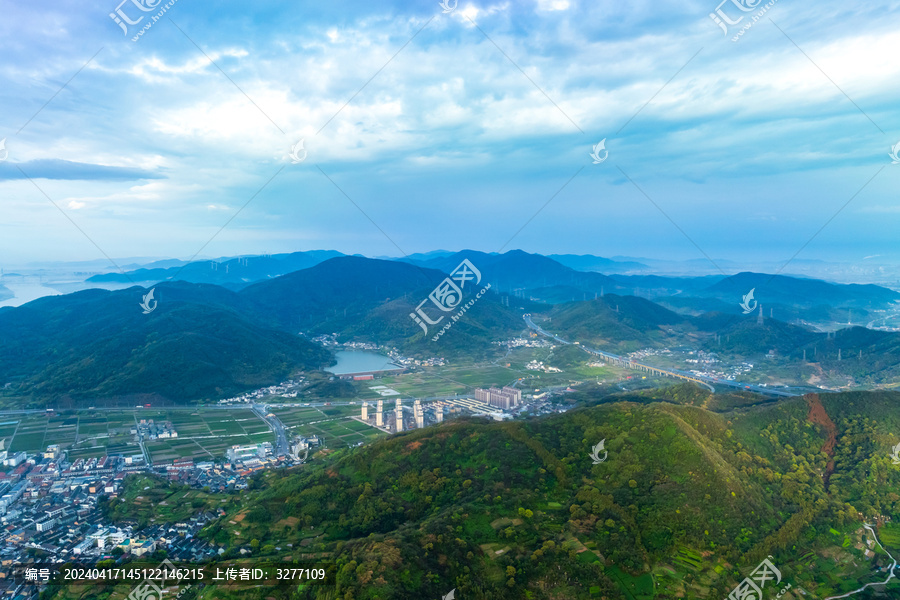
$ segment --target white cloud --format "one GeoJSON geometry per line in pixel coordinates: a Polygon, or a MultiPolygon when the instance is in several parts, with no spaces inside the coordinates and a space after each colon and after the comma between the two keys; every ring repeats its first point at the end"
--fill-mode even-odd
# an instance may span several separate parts
{"type": "Polygon", "coordinates": [[[537,3],[539,11],[558,11],[567,10],[570,6],[569,0],[538,0],[537,3]]]}
{"type": "MultiPolygon", "coordinates": [[[[147,169],[167,178],[134,186],[132,182],[52,184],[51,196],[82,215],[178,215],[186,232],[243,203],[286,162],[288,168],[273,185],[288,179],[309,206],[318,175],[312,163],[348,170],[377,199],[389,176],[430,179],[442,171],[508,188],[530,177],[543,177],[548,190],[579,161],[588,161],[589,146],[605,137],[612,154],[638,179],[706,181],[738,177],[752,170],[755,180],[843,163],[883,160],[890,144],[834,85],[769,22],[760,23],[734,45],[706,17],[711,7],[698,0],[686,2],[666,20],[658,4],[538,0],[534,3],[461,3],[454,13],[442,16],[436,1],[429,12],[370,4],[359,16],[299,14],[246,30],[247,13],[217,15],[215,25],[201,26],[208,9],[179,4],[180,23],[252,101],[173,28],[157,27],[137,45],[109,46],[53,100],[15,141],[15,160],[50,158],[147,169]],[[290,147],[303,137],[309,157],[303,165],[289,165],[290,147]],[[473,19],[516,65],[511,62],[465,18],[473,19]],[[670,83],[665,84],[701,46],[705,49],[670,83]],[[411,42],[410,37],[435,14],[439,15],[411,42]],[[620,135],[614,134],[652,98],[620,135]]],[[[824,1],[813,16],[782,2],[773,17],[830,77],[886,131],[896,123],[896,82],[900,80],[900,64],[892,60],[900,17],[895,9],[872,21],[869,9],[824,1]]],[[[50,54],[0,65],[1,104],[25,121],[82,66],[68,56],[89,56],[97,50],[65,47],[65,56],[50,54]]],[[[294,210],[274,192],[271,201],[256,203],[233,226],[251,226],[294,210]]],[[[15,191],[15,218],[27,222],[31,190],[4,181],[3,192],[15,191]]],[[[889,198],[876,194],[870,214],[897,212],[889,198]]],[[[72,16],[51,12],[52,31],[70,28],[72,16]]],[[[495,197],[472,193],[470,210],[480,211],[495,197]]],[[[29,27],[30,35],[50,36],[29,27]]]]}

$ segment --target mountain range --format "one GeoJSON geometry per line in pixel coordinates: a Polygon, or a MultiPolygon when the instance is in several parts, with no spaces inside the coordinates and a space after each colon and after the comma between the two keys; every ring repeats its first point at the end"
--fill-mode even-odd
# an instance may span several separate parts
{"type": "Polygon", "coordinates": [[[262,326],[233,309],[242,301],[223,287],[178,282],[156,286],[154,311],[143,315],[139,302],[144,291],[137,287],[122,291],[88,290],[63,296],[41,298],[21,307],[0,309],[0,381],[15,395],[58,405],[98,398],[114,398],[144,393],[179,402],[215,399],[280,381],[301,369],[316,369],[334,362],[328,350],[301,337],[262,326]]]}
{"type": "Polygon", "coordinates": [[[91,283],[153,283],[174,280],[221,285],[230,289],[239,289],[253,282],[272,278],[303,269],[309,268],[327,259],[344,255],[336,251],[319,250],[285,254],[239,257],[223,259],[198,261],[187,263],[180,261],[160,261],[145,267],[121,273],[117,272],[95,275],[86,280],[91,283]]]}
{"type": "Polygon", "coordinates": [[[144,315],[138,305],[148,289],[135,287],[117,291],[91,290],[40,299],[17,308],[0,308],[0,386],[13,383],[18,393],[43,399],[64,396],[78,389],[81,396],[120,396],[134,393],[155,394],[175,400],[215,398],[278,381],[290,373],[330,364],[330,355],[307,339],[332,332],[342,341],[365,341],[395,347],[408,355],[472,360],[497,355],[497,342],[522,334],[524,311],[549,319],[551,331],[614,352],[681,344],[746,357],[775,354],[826,362],[856,357],[855,376],[863,381],[897,372],[900,361],[900,334],[858,328],[846,329],[833,338],[784,317],[792,312],[806,316],[821,305],[838,314],[882,310],[894,306],[900,294],[875,285],[837,285],[822,281],[751,273],[693,278],[579,272],[544,256],[514,250],[501,255],[467,251],[396,261],[342,255],[328,258],[330,252],[281,255],[248,260],[246,269],[265,278],[252,282],[231,280],[224,286],[179,280],[199,274],[194,264],[157,267],[167,273],[183,268],[176,280],[153,287],[159,309],[144,315]],[[490,290],[471,305],[457,323],[427,298],[463,260],[480,272],[480,283],[469,282],[462,299],[473,302],[475,290],[490,285],[490,290]],[[755,301],[766,307],[763,325],[756,324],[756,315],[741,315],[740,298],[755,287],[755,301]],[[411,317],[419,306],[442,322],[426,331],[411,317]],[[313,262],[312,266],[277,276],[269,275],[292,265],[313,262]],[[447,323],[453,326],[435,342],[435,333],[447,323]]]}

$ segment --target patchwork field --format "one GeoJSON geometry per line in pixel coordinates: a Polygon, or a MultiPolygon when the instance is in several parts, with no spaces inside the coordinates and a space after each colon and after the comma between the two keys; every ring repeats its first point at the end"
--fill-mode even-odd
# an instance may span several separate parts
{"type": "MultiPolygon", "coordinates": [[[[174,439],[147,440],[145,445],[154,462],[186,457],[202,460],[222,457],[231,445],[274,441],[274,436],[266,424],[247,408],[221,409],[216,408],[176,409],[140,408],[117,410],[63,412],[52,416],[41,414],[17,415],[0,419],[0,439],[7,440],[7,449],[36,453],[50,444],[60,444],[71,459],[110,455],[128,455],[141,453],[131,431],[140,419],[171,422],[179,436],[174,439]]],[[[504,386],[518,381],[521,389],[528,390],[594,379],[618,379],[625,376],[619,369],[585,366],[591,357],[573,360],[561,373],[546,373],[524,369],[525,364],[535,359],[553,365],[560,360],[550,348],[517,348],[492,364],[456,364],[443,367],[425,367],[411,373],[384,377],[373,381],[353,382],[356,405],[280,408],[275,411],[292,435],[320,435],[329,447],[351,446],[382,435],[380,431],[351,419],[359,413],[362,400],[381,399],[379,391],[395,390],[403,397],[424,397],[471,393],[475,387],[504,386]]],[[[394,397],[382,397],[388,405],[394,397]]]]}
{"type": "Polygon", "coordinates": [[[385,434],[374,428],[353,419],[352,416],[359,415],[361,408],[361,401],[358,405],[342,406],[280,408],[273,410],[291,434],[306,436],[318,435],[329,448],[336,448],[355,445],[385,434]]]}
{"type": "MultiPolygon", "coordinates": [[[[471,393],[475,387],[504,386],[521,379],[519,387],[523,389],[545,388],[551,386],[568,385],[575,381],[620,379],[635,372],[613,367],[588,367],[587,363],[593,360],[587,353],[578,357],[580,364],[569,366],[556,360],[553,352],[548,348],[515,348],[505,357],[497,360],[495,364],[459,364],[442,367],[426,367],[414,372],[378,378],[375,385],[382,385],[398,391],[405,397],[424,397],[471,393]],[[534,360],[541,361],[548,365],[563,368],[561,373],[548,373],[526,369],[525,365],[534,360]]],[[[358,397],[368,399],[378,397],[377,392],[370,391],[371,382],[365,382],[367,386],[360,386],[358,397]]]]}
{"type": "Polygon", "coordinates": [[[131,431],[142,418],[159,422],[170,421],[178,434],[177,438],[145,441],[153,461],[190,457],[200,460],[222,457],[230,445],[257,443],[265,441],[274,442],[274,435],[265,423],[249,409],[143,409],[65,412],[51,416],[43,414],[18,415],[0,420],[0,439],[5,439],[10,450],[32,453],[44,450],[49,444],[58,444],[67,452],[70,460],[108,455],[133,455],[142,452],[131,431]]]}

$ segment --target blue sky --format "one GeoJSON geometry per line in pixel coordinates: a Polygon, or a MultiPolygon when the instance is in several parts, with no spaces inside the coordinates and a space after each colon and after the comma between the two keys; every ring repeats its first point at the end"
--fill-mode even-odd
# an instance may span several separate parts
{"type": "Polygon", "coordinates": [[[898,258],[900,168],[888,155],[900,138],[900,63],[897,59],[900,3],[778,0],[736,43],[730,37],[766,4],[742,12],[730,0],[720,9],[731,18],[746,17],[727,37],[710,18],[717,1],[629,2],[566,0],[460,3],[447,15],[437,2],[211,3],[179,0],[134,43],[131,38],[165,3],[146,13],[127,0],[120,9],[133,20],[146,15],[126,36],[110,17],[119,0],[29,5],[3,0],[0,27],[0,134],[9,156],[0,165],[0,265],[35,260],[85,260],[111,256],[213,256],[326,248],[375,256],[449,249],[508,250],[669,258],[787,259],[809,242],[800,257],[856,262],[873,255],[898,258]],[[588,154],[605,138],[609,159],[595,165],[588,154]],[[293,165],[290,149],[301,138],[308,157],[293,165]]]}

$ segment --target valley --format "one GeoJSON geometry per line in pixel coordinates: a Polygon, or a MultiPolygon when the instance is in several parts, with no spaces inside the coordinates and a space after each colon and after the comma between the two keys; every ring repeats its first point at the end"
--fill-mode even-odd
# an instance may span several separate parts
{"type": "MultiPolygon", "coordinates": [[[[327,257],[308,268],[231,288],[186,280],[154,285],[158,305],[147,315],[134,304],[142,289],[86,290],[0,310],[0,332],[15,342],[1,349],[0,438],[16,463],[8,472],[7,532],[0,555],[68,561],[127,564],[144,556],[207,565],[265,560],[329,566],[334,586],[267,590],[270,596],[327,600],[438,597],[450,589],[474,598],[596,598],[637,600],[723,598],[765,559],[778,573],[782,600],[858,594],[889,597],[897,583],[875,584],[894,571],[890,552],[900,551],[896,526],[900,472],[889,459],[900,429],[899,397],[891,391],[900,362],[900,333],[849,326],[829,330],[734,308],[708,312],[667,308],[663,297],[678,288],[694,290],[695,306],[716,294],[724,279],[684,281],[640,279],[573,272],[549,259],[519,252],[490,256],[467,252],[417,264],[355,257],[327,257]],[[460,260],[492,288],[437,341],[414,320],[417,303],[460,260]],[[564,288],[582,289],[583,300],[559,298],[564,288]],[[591,464],[589,450],[602,440],[605,452],[591,464]]],[[[855,311],[896,310],[893,291],[782,279],[770,293],[783,309],[802,310],[810,288],[855,311]]],[[[244,598],[249,592],[211,583],[180,583],[188,598],[244,598]]],[[[49,585],[48,598],[84,598],[78,585],[49,585]]],[[[114,582],[90,594],[118,599],[123,588],[114,582]]]]}

